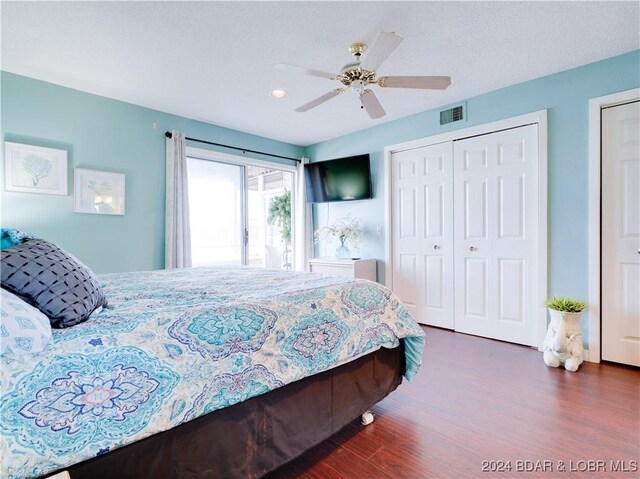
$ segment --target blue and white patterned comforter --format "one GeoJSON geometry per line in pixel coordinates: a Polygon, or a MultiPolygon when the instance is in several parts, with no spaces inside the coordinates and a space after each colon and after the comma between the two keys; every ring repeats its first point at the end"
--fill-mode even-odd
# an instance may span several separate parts
{"type": "Polygon", "coordinates": [[[234,267],[220,267],[104,275],[100,277],[110,306],[87,322],[67,329],[54,331],[54,344],[42,353],[17,360],[1,357],[0,377],[0,477],[33,477],[62,468],[171,428],[202,415],[264,393],[291,382],[337,366],[382,347],[396,347],[404,337],[407,365],[405,376],[409,379],[419,368],[424,340],[423,333],[391,291],[375,283],[309,274],[234,267]]]}

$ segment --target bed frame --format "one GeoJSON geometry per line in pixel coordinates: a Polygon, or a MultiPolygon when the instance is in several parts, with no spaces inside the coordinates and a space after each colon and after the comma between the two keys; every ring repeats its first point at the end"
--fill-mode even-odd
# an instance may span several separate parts
{"type": "Polygon", "coordinates": [[[341,366],[301,380],[232,406],[202,416],[177,427],[69,467],[65,469],[72,479],[208,478],[258,478],[286,463],[334,434],[392,392],[402,381],[402,376],[405,369],[404,346],[402,340],[400,346],[393,349],[382,348],[341,366]]]}

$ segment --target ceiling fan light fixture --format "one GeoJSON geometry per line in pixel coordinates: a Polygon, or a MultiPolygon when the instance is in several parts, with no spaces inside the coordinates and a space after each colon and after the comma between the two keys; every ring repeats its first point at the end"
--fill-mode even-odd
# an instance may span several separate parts
{"type": "Polygon", "coordinates": [[[353,80],[350,85],[350,87],[356,94],[361,95],[363,92],[365,84],[362,81],[358,79],[359,80],[353,80]]]}
{"type": "Polygon", "coordinates": [[[274,89],[268,94],[274,98],[278,99],[282,99],[288,96],[288,94],[285,90],[279,89],[274,89]]]}

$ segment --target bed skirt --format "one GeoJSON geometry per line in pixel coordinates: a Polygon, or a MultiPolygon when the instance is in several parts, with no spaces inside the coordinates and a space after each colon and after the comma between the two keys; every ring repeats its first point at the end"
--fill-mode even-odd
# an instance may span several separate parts
{"type": "Polygon", "coordinates": [[[258,478],[290,461],[315,445],[330,437],[398,387],[405,369],[404,346],[402,340],[400,346],[392,349],[383,348],[341,366],[287,385],[230,407],[215,411],[174,428],[66,468],[72,479],[195,478],[258,478]]]}

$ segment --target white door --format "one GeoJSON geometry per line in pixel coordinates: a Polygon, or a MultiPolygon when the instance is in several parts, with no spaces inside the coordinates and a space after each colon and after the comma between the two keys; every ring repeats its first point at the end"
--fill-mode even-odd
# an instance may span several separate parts
{"type": "Polygon", "coordinates": [[[640,367],[640,179],[640,101],[628,104],[602,109],[602,197],[601,244],[602,252],[601,303],[602,359],[633,365],[640,367]]]}
{"type": "Polygon", "coordinates": [[[538,270],[538,125],[529,125],[462,140],[454,142],[455,307],[455,327],[457,331],[528,345],[536,345],[536,315],[540,309],[536,303],[538,270]]]}
{"type": "Polygon", "coordinates": [[[453,183],[452,142],[447,142],[394,153],[392,159],[393,257],[393,289],[407,305],[410,313],[419,323],[454,329],[453,292],[453,183]]]}

